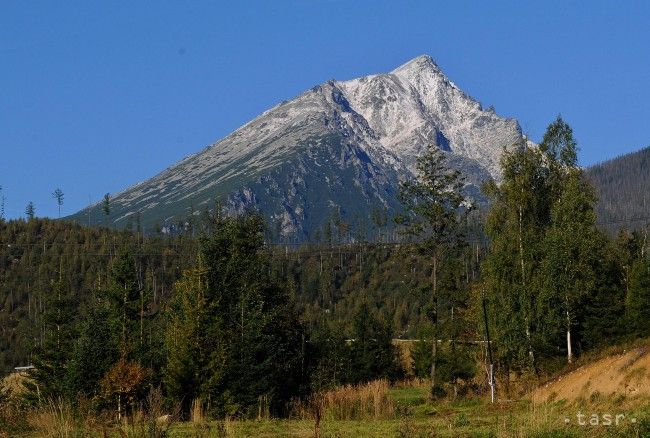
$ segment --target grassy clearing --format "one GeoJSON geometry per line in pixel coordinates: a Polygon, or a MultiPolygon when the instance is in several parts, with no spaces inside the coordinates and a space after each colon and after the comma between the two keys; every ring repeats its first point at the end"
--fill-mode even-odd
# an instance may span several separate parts
{"type": "MultiPolygon", "coordinates": [[[[428,403],[426,387],[403,386],[391,388],[387,392],[394,409],[392,414],[385,412],[377,418],[368,418],[369,414],[364,414],[365,419],[339,419],[329,414],[324,414],[320,424],[320,437],[459,437],[559,437],[650,437],[650,399],[591,400],[569,403],[562,401],[537,405],[527,400],[491,404],[483,399],[478,398],[428,403]],[[619,425],[604,426],[608,414],[612,415],[612,424],[617,414],[626,416],[619,419],[619,425]],[[593,415],[597,416],[599,425],[589,424],[595,421],[593,415]],[[585,421],[584,425],[577,424],[579,420],[585,421]]],[[[242,437],[252,436],[269,437],[315,437],[315,421],[304,418],[292,420],[232,420],[225,422],[210,422],[199,426],[191,423],[177,424],[171,431],[171,436],[180,437],[213,436],[242,437]]]]}
{"type": "MultiPolygon", "coordinates": [[[[530,399],[492,404],[483,398],[468,398],[428,402],[426,382],[411,382],[390,387],[382,381],[356,387],[344,387],[322,394],[319,400],[320,418],[319,437],[502,437],[509,438],[530,437],[534,438],[573,437],[650,437],[650,398],[636,397],[592,397],[568,402],[564,400],[534,405],[530,399]],[[612,425],[606,427],[607,415],[611,415],[612,425]],[[615,424],[616,415],[622,415],[615,424]]],[[[193,410],[192,421],[167,425],[157,424],[156,417],[137,414],[121,425],[101,426],[108,423],[92,417],[74,419],[65,406],[52,404],[30,414],[32,432],[21,435],[27,437],[240,437],[316,437],[316,424],[312,405],[305,404],[302,411],[296,409],[293,419],[275,419],[208,421],[198,403],[193,410]]]]}

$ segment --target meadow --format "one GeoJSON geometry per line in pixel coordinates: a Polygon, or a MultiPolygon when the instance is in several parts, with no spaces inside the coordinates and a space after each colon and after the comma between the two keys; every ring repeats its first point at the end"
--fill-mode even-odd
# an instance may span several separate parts
{"type": "Polygon", "coordinates": [[[101,418],[75,413],[63,404],[52,403],[38,411],[28,412],[26,419],[31,430],[15,436],[31,437],[228,437],[482,437],[650,437],[650,398],[643,396],[592,397],[550,402],[534,403],[530,397],[514,400],[500,400],[493,404],[484,397],[469,397],[456,400],[445,399],[432,402],[428,400],[428,382],[424,380],[413,380],[390,385],[385,381],[377,381],[362,385],[336,388],[303,403],[296,403],[289,419],[271,419],[261,410],[258,418],[243,420],[231,418],[219,421],[208,421],[199,403],[194,405],[190,421],[178,422],[155,411],[146,414],[137,411],[118,424],[101,418]]]}

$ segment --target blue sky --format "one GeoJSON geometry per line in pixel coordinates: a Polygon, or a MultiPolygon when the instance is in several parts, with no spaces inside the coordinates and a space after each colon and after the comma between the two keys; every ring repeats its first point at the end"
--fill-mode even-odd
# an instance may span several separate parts
{"type": "Polygon", "coordinates": [[[572,125],[581,147],[580,163],[587,165],[650,145],[650,2],[566,1],[548,2],[502,1],[260,1],[256,2],[146,1],[6,1],[0,2],[0,177],[8,217],[23,216],[26,203],[33,200],[38,216],[57,216],[56,204],[50,193],[58,186],[65,192],[63,214],[70,214],[101,197],[151,177],[168,166],[224,136],[269,107],[327,79],[345,79],[389,70],[420,54],[430,54],[452,81],[486,106],[493,105],[500,115],[517,118],[526,132],[537,141],[550,121],[559,113],[572,125]]]}

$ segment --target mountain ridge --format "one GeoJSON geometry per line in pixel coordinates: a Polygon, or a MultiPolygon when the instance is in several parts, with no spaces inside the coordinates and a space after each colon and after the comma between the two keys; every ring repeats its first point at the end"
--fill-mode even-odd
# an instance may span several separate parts
{"type": "Polygon", "coordinates": [[[108,219],[113,226],[127,226],[135,220],[149,226],[157,222],[163,226],[182,227],[187,216],[214,205],[215,199],[220,199],[227,210],[233,212],[251,208],[262,212],[280,237],[304,240],[310,238],[335,213],[348,222],[367,220],[372,209],[384,209],[389,214],[400,209],[397,193],[400,180],[413,177],[417,158],[429,143],[437,144],[447,154],[451,165],[463,171],[468,180],[468,191],[479,197],[477,187],[487,178],[500,179],[499,161],[503,148],[525,140],[517,120],[499,117],[493,110],[486,110],[448,79],[429,55],[421,55],[388,72],[342,81],[331,80],[315,86],[292,99],[277,104],[218,141],[172,165],[150,179],[127,188],[111,198],[111,218],[102,217],[100,203],[87,207],[70,218],[83,222],[102,223],[108,219]]]}

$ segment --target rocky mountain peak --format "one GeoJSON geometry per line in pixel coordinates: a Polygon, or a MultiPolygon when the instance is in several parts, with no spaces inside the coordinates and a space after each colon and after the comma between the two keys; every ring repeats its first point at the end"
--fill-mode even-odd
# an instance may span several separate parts
{"type": "MultiPolygon", "coordinates": [[[[188,213],[212,208],[217,198],[232,212],[255,209],[263,213],[279,236],[308,239],[336,214],[349,223],[368,230],[371,224],[363,224],[375,209],[385,210],[389,216],[401,208],[398,198],[399,180],[413,177],[415,162],[427,144],[435,144],[448,153],[450,163],[464,173],[468,181],[468,192],[478,196],[477,186],[488,177],[499,178],[499,161],[503,148],[523,139],[516,120],[502,118],[492,111],[484,111],[479,103],[464,93],[446,77],[430,56],[422,55],[389,72],[342,81],[328,81],[270,109],[221,140],[172,166],[149,180],[131,187],[112,197],[112,220],[116,226],[126,226],[136,219],[151,229],[156,224],[169,231],[186,225],[188,213]]],[[[100,205],[96,203],[72,217],[84,222],[104,223],[100,205]]]]}
{"type": "Polygon", "coordinates": [[[398,74],[407,72],[412,73],[420,73],[424,71],[432,71],[442,73],[439,67],[436,63],[431,56],[425,54],[414,58],[408,61],[395,69],[390,73],[394,74],[398,74]]]}

